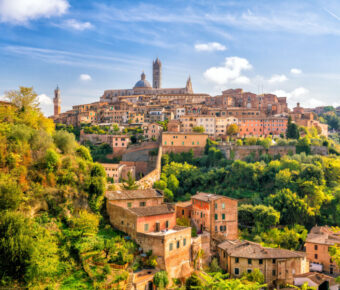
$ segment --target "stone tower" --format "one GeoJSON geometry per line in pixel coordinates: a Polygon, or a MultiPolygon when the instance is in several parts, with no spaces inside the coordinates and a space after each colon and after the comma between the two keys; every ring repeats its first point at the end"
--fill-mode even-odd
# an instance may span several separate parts
{"type": "Polygon", "coordinates": [[[59,115],[61,110],[61,105],[60,90],[58,86],[57,87],[54,91],[54,97],[53,101],[54,105],[54,116],[59,115]]]}
{"type": "Polygon", "coordinates": [[[153,60],[153,88],[161,88],[161,74],[162,64],[158,57],[157,58],[154,62],[153,60]]]}
{"type": "Polygon", "coordinates": [[[193,93],[192,85],[191,78],[189,75],[186,85],[186,92],[190,94],[194,94],[193,93]]]}

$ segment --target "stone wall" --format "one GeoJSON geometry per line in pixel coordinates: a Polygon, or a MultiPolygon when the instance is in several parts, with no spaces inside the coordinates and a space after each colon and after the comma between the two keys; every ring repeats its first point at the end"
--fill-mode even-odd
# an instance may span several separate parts
{"type": "Polygon", "coordinates": [[[290,154],[295,154],[296,150],[295,146],[272,146],[267,149],[264,146],[260,145],[241,146],[227,145],[219,145],[218,147],[224,154],[228,159],[240,160],[244,160],[247,156],[251,155],[256,159],[254,160],[258,160],[262,154],[268,154],[272,156],[278,155],[282,156],[290,154]]]}
{"type": "MultiPolygon", "coordinates": [[[[219,145],[218,148],[223,152],[227,159],[243,160],[249,155],[253,156],[255,160],[258,160],[262,154],[267,154],[273,156],[278,155],[283,156],[291,154],[296,154],[296,146],[272,146],[267,149],[261,145],[240,146],[230,145],[219,145]]],[[[316,154],[324,156],[328,154],[328,148],[325,146],[311,146],[311,154],[316,154]]]]}
{"type": "Polygon", "coordinates": [[[163,152],[166,153],[172,153],[170,152],[176,153],[189,152],[191,149],[193,152],[195,157],[199,157],[199,156],[203,155],[204,151],[204,147],[192,147],[192,148],[185,146],[176,146],[170,147],[172,146],[166,146],[168,147],[163,147],[163,152]]]}
{"type": "Polygon", "coordinates": [[[328,150],[327,146],[311,146],[311,154],[320,155],[324,156],[328,155],[328,150]]]}
{"type": "MultiPolygon", "coordinates": [[[[139,189],[143,189],[152,188],[154,182],[160,179],[161,169],[162,148],[162,146],[161,145],[158,149],[158,153],[156,158],[155,159],[155,168],[145,176],[141,179],[137,181],[138,186],[139,184],[139,189]]],[[[114,186],[115,186],[115,190],[123,189],[123,187],[122,183],[115,183],[114,186]]],[[[124,163],[126,162],[128,161],[124,161],[124,163]]]]}

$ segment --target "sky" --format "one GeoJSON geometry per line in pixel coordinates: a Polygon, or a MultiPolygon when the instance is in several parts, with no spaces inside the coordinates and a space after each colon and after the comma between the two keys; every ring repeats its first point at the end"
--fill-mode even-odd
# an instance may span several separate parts
{"type": "Polygon", "coordinates": [[[146,0],[142,1],[134,0],[0,0],[0,99],[4,96],[6,91],[16,89],[20,86],[33,86],[38,95],[43,112],[50,116],[53,111],[53,92],[57,84],[61,90],[62,112],[71,109],[73,105],[98,101],[104,90],[132,88],[139,79],[142,71],[146,72],[146,78],[152,83],[152,61],[158,56],[163,64],[162,87],[184,87],[189,74],[192,80],[194,92],[215,95],[228,88],[239,88],[256,93],[272,93],[287,97],[289,106],[294,107],[298,101],[305,107],[328,105],[340,106],[340,0],[319,1],[309,0],[284,1],[246,0],[231,1],[225,0],[146,0]]]}

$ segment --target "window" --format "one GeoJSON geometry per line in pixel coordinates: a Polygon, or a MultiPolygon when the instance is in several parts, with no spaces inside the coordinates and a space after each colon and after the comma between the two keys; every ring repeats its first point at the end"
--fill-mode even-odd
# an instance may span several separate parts
{"type": "Polygon", "coordinates": [[[149,229],[149,225],[148,224],[144,224],[144,230],[146,233],[149,229]]]}
{"type": "Polygon", "coordinates": [[[259,264],[262,265],[263,263],[263,259],[259,259],[259,264]]]}
{"type": "Polygon", "coordinates": [[[167,145],[167,141],[166,142],[165,140],[164,145],[167,145]]]}
{"type": "Polygon", "coordinates": [[[202,211],[200,214],[201,219],[203,216],[202,211]]]}
{"type": "Polygon", "coordinates": [[[251,269],[247,269],[247,273],[251,273],[253,271],[251,269]]]}
{"type": "Polygon", "coordinates": [[[234,271],[235,275],[239,275],[239,268],[234,268],[234,271]]]}
{"type": "Polygon", "coordinates": [[[180,246],[180,241],[177,241],[177,250],[180,246]]]}
{"type": "Polygon", "coordinates": [[[218,218],[218,214],[215,214],[215,220],[219,219],[218,218]]]}
{"type": "Polygon", "coordinates": [[[272,259],[272,263],[275,264],[276,263],[276,259],[272,259]]]}
{"type": "Polygon", "coordinates": [[[124,223],[124,221],[121,221],[122,226],[124,223]]]}
{"type": "Polygon", "coordinates": [[[182,215],[184,215],[184,210],[182,210],[182,215]]]}
{"type": "Polygon", "coordinates": [[[315,254],[314,257],[316,259],[318,259],[318,254],[315,254]]]}
{"type": "Polygon", "coordinates": [[[165,227],[168,228],[169,228],[169,221],[166,221],[165,223],[165,227]]]}
{"type": "Polygon", "coordinates": [[[173,249],[173,244],[171,242],[169,245],[169,251],[172,251],[173,249]]]}
{"type": "Polygon", "coordinates": [[[225,214],[223,212],[222,216],[222,220],[225,220],[225,214]]]}
{"type": "Polygon", "coordinates": [[[274,270],[272,270],[272,276],[275,276],[276,275],[276,271],[274,270]]]}
{"type": "Polygon", "coordinates": [[[215,209],[219,208],[218,207],[217,203],[215,203],[215,209]]]}
{"type": "Polygon", "coordinates": [[[140,202],[140,206],[143,207],[146,205],[146,202],[140,202]]]}
{"type": "Polygon", "coordinates": [[[314,249],[317,250],[318,250],[318,245],[314,245],[314,249]]]}
{"type": "Polygon", "coordinates": [[[252,260],[250,259],[248,259],[248,264],[251,265],[252,264],[252,260]]]}
{"type": "Polygon", "coordinates": [[[220,231],[223,232],[223,226],[220,226],[220,231]]]}
{"type": "Polygon", "coordinates": [[[128,202],[127,205],[128,208],[131,208],[132,204],[131,202],[128,202]]]}
{"type": "Polygon", "coordinates": [[[218,230],[218,227],[216,225],[215,227],[215,232],[219,231],[218,230]]]}
{"type": "Polygon", "coordinates": [[[237,258],[239,257],[235,258],[235,263],[239,263],[239,258],[237,258]]]}
{"type": "Polygon", "coordinates": [[[183,241],[183,246],[186,246],[186,238],[184,238],[183,241]]]}
{"type": "Polygon", "coordinates": [[[225,203],[222,203],[222,209],[225,209],[225,203]]]}

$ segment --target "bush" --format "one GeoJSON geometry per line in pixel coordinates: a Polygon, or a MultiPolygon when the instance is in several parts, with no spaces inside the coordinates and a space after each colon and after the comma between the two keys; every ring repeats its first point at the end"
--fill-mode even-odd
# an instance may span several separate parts
{"type": "Polygon", "coordinates": [[[153,281],[155,286],[161,289],[162,289],[166,288],[169,283],[168,276],[167,272],[165,271],[158,271],[154,276],[153,281]]]}
{"type": "Polygon", "coordinates": [[[62,131],[56,131],[54,137],[53,135],[54,142],[59,149],[64,153],[66,154],[70,154],[74,152],[76,148],[77,144],[75,138],[75,137],[72,133],[68,133],[67,131],[60,130],[62,131]]]}

